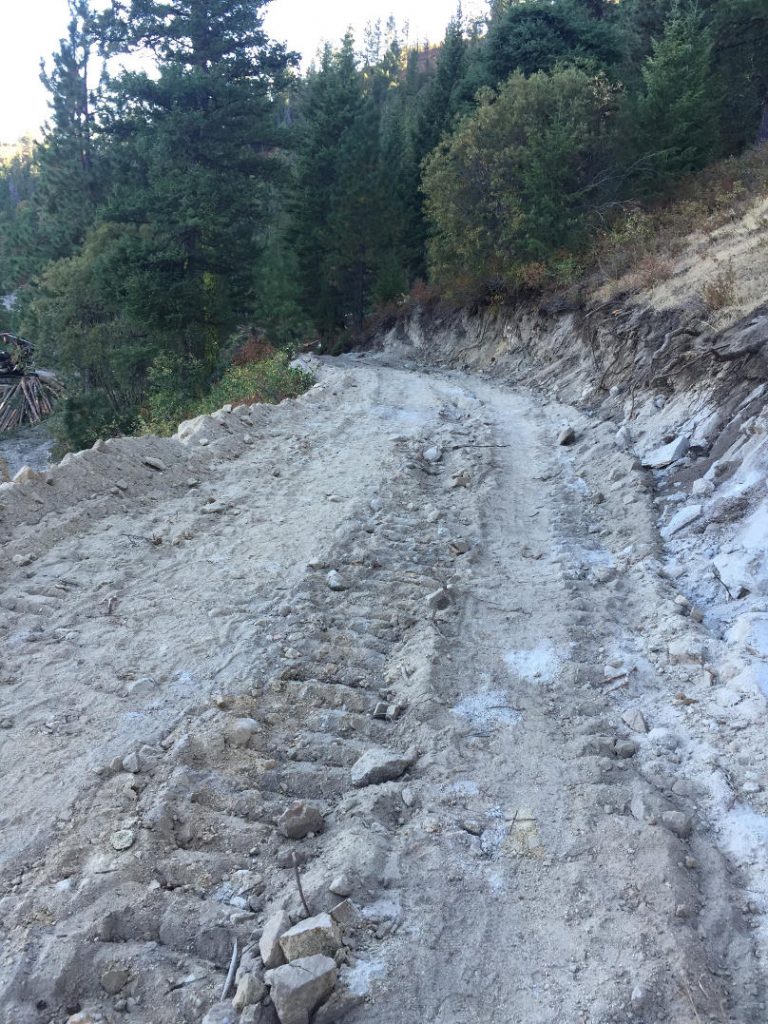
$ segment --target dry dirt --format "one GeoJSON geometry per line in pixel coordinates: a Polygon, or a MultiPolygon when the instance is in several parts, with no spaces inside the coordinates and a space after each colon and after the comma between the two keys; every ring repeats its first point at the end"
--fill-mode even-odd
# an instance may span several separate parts
{"type": "MultiPolygon", "coordinates": [[[[720,724],[709,703],[723,642],[692,616],[665,564],[650,476],[614,440],[616,425],[530,393],[456,372],[410,368],[393,354],[324,362],[318,385],[297,402],[220,414],[182,429],[179,438],[110,441],[29,482],[0,487],[0,540],[17,560],[0,568],[0,830],[0,1020],[5,1024],[123,1021],[145,1024],[238,1020],[219,1000],[235,937],[246,950],[275,909],[303,916],[290,855],[295,850],[312,913],[332,908],[331,879],[346,874],[353,903],[339,985],[349,1024],[763,1024],[768,1017],[762,947],[766,887],[724,841],[721,825],[736,803],[711,797],[739,790],[744,750],[758,762],[761,730],[720,724]],[[417,759],[401,778],[354,787],[351,766],[367,750],[379,747],[417,759]],[[289,842],[274,827],[294,800],[312,801],[325,815],[324,832],[289,842]],[[394,721],[372,717],[379,700],[398,710],[394,721]],[[556,444],[564,420],[576,429],[574,445],[556,444]],[[250,719],[248,745],[239,746],[241,719],[250,719]]],[[[247,1019],[273,1022],[268,1005],[247,1019]]]]}

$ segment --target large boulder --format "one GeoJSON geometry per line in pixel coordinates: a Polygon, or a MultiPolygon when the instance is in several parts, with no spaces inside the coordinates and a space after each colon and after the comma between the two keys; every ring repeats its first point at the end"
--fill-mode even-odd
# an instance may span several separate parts
{"type": "Polygon", "coordinates": [[[266,972],[265,980],[270,989],[270,993],[281,1024],[308,1024],[310,1015],[331,993],[336,985],[337,975],[337,966],[332,958],[322,955],[314,955],[298,959],[293,962],[266,972]]]}

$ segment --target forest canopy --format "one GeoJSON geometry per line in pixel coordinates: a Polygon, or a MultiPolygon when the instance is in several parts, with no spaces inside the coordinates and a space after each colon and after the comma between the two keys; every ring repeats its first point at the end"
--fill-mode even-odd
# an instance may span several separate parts
{"type": "Polygon", "coordinates": [[[685,176],[756,143],[768,94],[768,6],[761,0],[493,0],[485,20],[466,23],[458,9],[439,44],[411,45],[393,22],[372,25],[361,41],[348,34],[299,72],[299,57],[264,32],[265,0],[118,0],[105,12],[94,11],[87,0],[71,0],[67,35],[42,70],[50,101],[50,117],[39,143],[20,147],[0,162],[0,293],[16,296],[0,324],[34,339],[42,359],[60,373],[68,386],[62,428],[69,444],[86,444],[102,434],[135,431],[161,407],[180,417],[197,405],[226,374],[235,350],[250,339],[284,351],[316,340],[331,348],[360,331],[373,310],[395,303],[424,281],[461,301],[512,295],[545,279],[567,279],[588,241],[632,204],[662,199],[685,176]],[[152,54],[152,71],[116,70],[121,54],[152,54]]]}

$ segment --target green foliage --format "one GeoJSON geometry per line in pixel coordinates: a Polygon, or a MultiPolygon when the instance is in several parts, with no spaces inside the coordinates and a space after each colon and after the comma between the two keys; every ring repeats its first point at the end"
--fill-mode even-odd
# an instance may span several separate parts
{"type": "Polygon", "coordinates": [[[397,87],[403,73],[403,61],[397,38],[392,39],[379,65],[358,67],[352,36],[348,35],[337,52],[326,46],[319,67],[310,72],[301,98],[293,202],[293,239],[297,255],[304,305],[323,338],[330,339],[343,329],[360,330],[374,296],[381,299],[407,287],[407,211],[403,194],[404,126],[397,87]]]}
{"type": "Polygon", "coordinates": [[[602,5],[583,4],[577,0],[525,0],[501,6],[491,22],[486,43],[477,55],[482,82],[495,88],[514,72],[531,75],[539,71],[550,71],[561,63],[585,61],[607,69],[619,64],[623,56],[621,33],[613,18],[607,18],[607,9],[602,5]]]}
{"type": "Polygon", "coordinates": [[[312,375],[298,368],[291,368],[286,354],[278,354],[269,360],[230,367],[213,387],[198,407],[198,412],[212,412],[226,404],[252,404],[256,402],[275,404],[286,398],[296,398],[315,383],[312,375]]]}
{"type": "Polygon", "coordinates": [[[642,68],[643,90],[637,99],[629,127],[634,136],[639,159],[638,181],[645,191],[659,191],[684,174],[701,168],[714,157],[717,148],[716,101],[711,89],[712,40],[709,31],[703,27],[697,10],[676,6],[665,26],[663,35],[653,43],[653,52],[642,68]]]}
{"type": "Polygon", "coordinates": [[[143,414],[143,421],[154,433],[171,434],[178,423],[187,417],[189,410],[202,400],[205,389],[205,379],[201,362],[192,358],[166,353],[155,358],[147,372],[147,392],[143,414]]]}
{"type": "Polygon", "coordinates": [[[430,157],[425,166],[424,185],[433,232],[430,242],[431,267],[436,279],[449,287],[452,281],[488,281],[495,287],[510,287],[525,281],[527,266],[551,259],[561,250],[575,249],[582,243],[595,211],[604,200],[611,147],[610,125],[615,96],[605,79],[572,67],[549,74],[539,73],[527,78],[519,73],[512,75],[496,97],[489,93],[474,115],[464,119],[447,142],[430,157]]]}
{"type": "Polygon", "coordinates": [[[276,404],[287,398],[296,398],[315,383],[312,375],[298,368],[291,368],[286,353],[279,353],[269,359],[229,366],[204,396],[192,396],[199,367],[179,365],[176,361],[161,360],[154,364],[150,373],[151,385],[148,402],[141,419],[141,431],[168,436],[174,432],[181,421],[203,414],[211,414],[226,405],[263,403],[276,404]],[[180,386],[179,373],[183,379],[180,386]]]}

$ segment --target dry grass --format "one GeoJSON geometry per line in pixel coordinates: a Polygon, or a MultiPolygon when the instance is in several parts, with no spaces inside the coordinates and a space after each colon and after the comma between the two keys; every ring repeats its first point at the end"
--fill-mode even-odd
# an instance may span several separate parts
{"type": "Polygon", "coordinates": [[[737,294],[736,273],[732,259],[728,265],[717,273],[704,284],[701,291],[701,299],[711,312],[716,312],[737,304],[737,294]]]}
{"type": "MultiPolygon", "coordinates": [[[[587,288],[600,299],[607,299],[620,292],[649,291],[679,272],[678,258],[698,244],[704,249],[715,244],[722,235],[735,228],[768,193],[768,146],[763,146],[736,157],[722,161],[680,183],[672,200],[646,207],[634,206],[596,238],[584,261],[587,272],[587,288]]],[[[712,298],[721,300],[718,309],[730,304],[726,273],[720,281],[712,280],[712,298]]]]}

